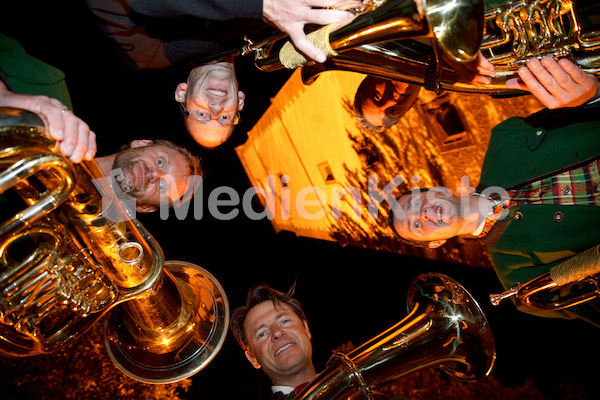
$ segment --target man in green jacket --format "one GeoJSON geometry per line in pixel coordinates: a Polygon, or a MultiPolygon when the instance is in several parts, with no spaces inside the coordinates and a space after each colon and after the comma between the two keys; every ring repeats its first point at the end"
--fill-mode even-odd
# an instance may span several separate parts
{"type": "MultiPolygon", "coordinates": [[[[445,188],[416,191],[400,196],[392,208],[390,221],[392,229],[404,240],[412,244],[436,248],[453,236],[465,235],[480,238],[489,250],[494,268],[502,285],[508,289],[544,274],[554,266],[580,253],[600,244],[600,112],[600,102],[593,98],[582,105],[553,110],[545,109],[527,118],[509,118],[494,128],[485,157],[478,188],[467,196],[456,196],[445,188]]],[[[583,305],[559,311],[536,311],[528,307],[519,307],[522,311],[548,317],[581,318],[598,325],[599,302],[593,301],[583,305]]]]}

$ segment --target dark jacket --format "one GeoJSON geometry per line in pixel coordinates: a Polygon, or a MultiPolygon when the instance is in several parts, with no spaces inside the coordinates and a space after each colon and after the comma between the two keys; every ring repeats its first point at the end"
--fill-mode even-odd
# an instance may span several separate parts
{"type": "Polygon", "coordinates": [[[223,56],[240,49],[245,43],[243,39],[245,34],[268,29],[262,18],[262,0],[86,0],[87,5],[95,16],[102,32],[111,39],[123,62],[131,69],[158,69],[185,62],[198,65],[223,56]]]}

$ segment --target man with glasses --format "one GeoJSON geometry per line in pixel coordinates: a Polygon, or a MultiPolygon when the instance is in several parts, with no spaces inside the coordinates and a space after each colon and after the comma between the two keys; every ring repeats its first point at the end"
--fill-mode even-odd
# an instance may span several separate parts
{"type": "MultiPolygon", "coordinates": [[[[231,136],[234,127],[239,121],[239,113],[243,107],[244,95],[239,91],[233,67],[233,55],[245,45],[244,36],[249,33],[274,31],[265,21],[288,34],[296,47],[309,58],[319,62],[327,60],[325,54],[307,39],[304,29],[305,24],[325,25],[345,21],[353,17],[351,12],[330,8],[340,0],[190,0],[182,1],[160,0],[86,0],[87,5],[97,19],[102,32],[112,40],[122,61],[132,70],[166,68],[177,64],[196,65],[189,75],[187,82],[179,85],[175,94],[176,100],[182,104],[186,117],[186,125],[194,139],[204,147],[213,148],[222,144],[231,136]]],[[[360,4],[357,0],[344,3],[350,6],[360,4]]]]}
{"type": "Polygon", "coordinates": [[[135,199],[136,210],[140,212],[152,212],[158,209],[162,201],[167,201],[170,207],[178,200],[189,195],[189,184],[195,182],[189,177],[202,175],[200,160],[186,149],[172,142],[164,140],[135,140],[121,148],[119,152],[107,156],[94,158],[96,151],[96,135],[83,120],[79,118],[70,110],[71,100],[65,81],[65,76],[60,70],[29,55],[17,41],[5,35],[0,34],[0,107],[8,107],[21,109],[36,113],[44,122],[50,139],[56,140],[56,148],[74,163],[78,163],[84,160],[95,160],[104,176],[109,179],[116,178],[121,190],[135,199]]]}
{"type": "Polygon", "coordinates": [[[195,68],[190,72],[187,82],[178,84],[175,93],[175,100],[180,103],[183,112],[186,117],[185,122],[188,131],[197,143],[206,148],[214,148],[221,145],[232,135],[234,128],[240,121],[240,113],[244,107],[245,94],[238,90],[238,84],[235,74],[233,60],[213,62],[195,68]]]}

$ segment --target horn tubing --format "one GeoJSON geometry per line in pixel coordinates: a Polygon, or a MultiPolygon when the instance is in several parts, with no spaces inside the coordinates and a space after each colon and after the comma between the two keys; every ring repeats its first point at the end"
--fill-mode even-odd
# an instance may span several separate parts
{"type": "MultiPolygon", "coordinates": [[[[329,43],[325,46],[320,45],[330,56],[342,51],[369,43],[369,44],[414,38],[433,39],[447,56],[460,62],[472,61],[476,57],[483,35],[483,0],[478,0],[389,0],[376,7],[369,9],[348,22],[324,27],[329,43]]],[[[251,43],[240,52],[245,55],[251,49],[256,51],[255,66],[264,71],[273,71],[283,67],[296,68],[306,63],[306,59],[296,51],[289,41],[284,45],[274,46],[281,37],[275,36],[257,45],[251,43]],[[282,55],[281,48],[286,49],[282,55]]]]}
{"type": "Polygon", "coordinates": [[[52,211],[65,201],[73,189],[74,185],[74,173],[70,164],[64,157],[54,154],[46,154],[32,157],[23,160],[10,167],[0,175],[0,194],[12,187],[20,181],[25,179],[40,171],[53,171],[55,176],[59,177],[60,180],[57,186],[33,205],[18,213],[11,219],[0,225],[0,237],[8,234],[9,232],[16,233],[29,226],[44,214],[52,211]]]}
{"type": "Polygon", "coordinates": [[[533,279],[526,283],[513,287],[502,293],[490,295],[490,302],[495,306],[499,305],[502,300],[513,298],[515,302],[534,309],[545,310],[560,310],[578,305],[599,297],[598,280],[600,273],[600,244],[578,254],[555,266],[547,273],[533,279]],[[576,282],[588,282],[593,284],[589,292],[561,300],[545,301],[537,299],[546,295],[548,290],[576,282]]]}

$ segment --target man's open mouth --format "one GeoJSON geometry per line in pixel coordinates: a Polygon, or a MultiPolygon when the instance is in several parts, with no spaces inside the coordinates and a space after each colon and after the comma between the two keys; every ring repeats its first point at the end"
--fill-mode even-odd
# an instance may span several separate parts
{"type": "Polygon", "coordinates": [[[218,96],[223,97],[227,95],[227,92],[223,90],[215,89],[208,89],[207,91],[212,94],[216,96],[218,96]]]}
{"type": "Polygon", "coordinates": [[[283,351],[295,345],[295,343],[289,343],[281,347],[275,352],[275,356],[276,356],[283,351]]]}
{"type": "Polygon", "coordinates": [[[442,224],[443,220],[442,219],[442,213],[443,209],[442,206],[437,206],[435,210],[437,221],[440,224],[442,224]]]}

